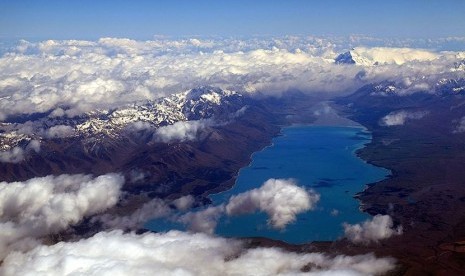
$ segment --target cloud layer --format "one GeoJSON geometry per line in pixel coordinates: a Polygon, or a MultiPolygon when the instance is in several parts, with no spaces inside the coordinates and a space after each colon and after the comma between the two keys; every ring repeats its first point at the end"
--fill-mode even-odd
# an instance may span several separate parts
{"type": "Polygon", "coordinates": [[[217,238],[202,234],[191,234],[175,231],[162,234],[149,233],[142,235],[124,234],[120,231],[98,233],[93,237],[75,242],[63,242],[49,246],[40,246],[26,253],[15,252],[9,255],[4,261],[0,271],[2,275],[76,275],[213,275],[371,275],[384,273],[394,267],[394,260],[387,258],[377,258],[372,255],[344,256],[329,257],[319,253],[300,254],[287,252],[274,248],[261,248],[245,249],[240,241],[229,239],[217,238]],[[304,272],[305,266],[311,270],[304,272]]]}
{"type": "Polygon", "coordinates": [[[463,76],[460,70],[455,70],[454,63],[465,59],[465,53],[437,52],[407,48],[356,48],[357,54],[369,60],[370,66],[353,66],[335,64],[334,59],[338,53],[361,40],[356,38],[343,46],[337,45],[341,41],[326,39],[290,37],[279,39],[263,39],[237,40],[219,39],[201,40],[197,39],[140,41],[125,39],[104,38],[97,41],[45,41],[37,43],[22,41],[18,47],[0,57],[0,120],[15,114],[53,111],[52,117],[62,114],[75,115],[99,108],[104,109],[131,102],[157,98],[203,85],[210,85],[250,93],[278,94],[290,89],[298,89],[305,92],[343,93],[352,91],[367,83],[388,79],[400,83],[410,83],[407,88],[428,87],[432,89],[439,80],[463,76]],[[379,66],[371,66],[377,60],[379,66]]]}
{"type": "Polygon", "coordinates": [[[370,66],[382,64],[394,64],[401,65],[407,62],[418,61],[418,62],[427,61],[432,61],[440,58],[440,54],[425,50],[421,49],[403,48],[374,47],[373,48],[361,47],[356,47],[350,51],[351,56],[355,64],[363,66],[370,66]]]}
{"type": "Polygon", "coordinates": [[[403,234],[402,225],[395,228],[392,219],[389,215],[376,215],[370,220],[368,220],[360,224],[356,224],[352,225],[348,224],[344,224],[344,229],[345,237],[354,243],[367,244],[371,242],[377,242],[380,240],[389,238],[393,236],[403,234]]]}
{"type": "Polygon", "coordinates": [[[124,180],[123,176],[116,174],[108,174],[93,178],[88,175],[64,175],[33,178],[24,182],[14,182],[10,183],[0,182],[0,259],[4,258],[6,254],[12,250],[26,250],[38,244],[37,238],[42,238],[47,235],[57,233],[66,229],[71,225],[76,224],[85,217],[103,211],[117,203],[124,180]]]}

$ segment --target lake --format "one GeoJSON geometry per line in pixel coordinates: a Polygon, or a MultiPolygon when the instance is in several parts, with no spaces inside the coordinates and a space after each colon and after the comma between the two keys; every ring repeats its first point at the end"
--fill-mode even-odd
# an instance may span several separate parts
{"type": "MultiPolygon", "coordinates": [[[[267,218],[265,214],[259,213],[234,217],[223,217],[220,221],[216,230],[216,234],[228,237],[244,237],[261,236],[293,243],[300,243],[318,240],[334,240],[343,235],[342,222],[355,223],[369,219],[369,215],[359,211],[359,203],[353,196],[364,189],[366,184],[375,182],[383,179],[390,174],[388,170],[368,164],[355,155],[355,151],[371,140],[371,134],[360,127],[316,126],[293,126],[284,128],[281,135],[273,139],[272,145],[259,152],[253,153],[250,165],[241,169],[234,187],[228,191],[210,196],[215,206],[226,202],[231,196],[260,186],[267,180],[271,178],[291,178],[296,179],[299,185],[313,189],[321,195],[320,200],[314,210],[298,215],[297,221],[290,225],[284,230],[271,229],[267,224],[267,218]]],[[[169,224],[152,221],[145,226],[152,230],[169,230],[169,224]]]]}

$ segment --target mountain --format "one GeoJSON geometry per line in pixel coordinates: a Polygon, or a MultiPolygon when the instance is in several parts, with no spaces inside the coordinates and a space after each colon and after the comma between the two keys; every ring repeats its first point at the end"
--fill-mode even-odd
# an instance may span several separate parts
{"type": "MultiPolygon", "coordinates": [[[[383,251],[397,252],[392,255],[412,269],[412,275],[421,275],[429,273],[438,274],[445,267],[458,267],[458,271],[463,271],[462,261],[464,260],[463,248],[455,249],[457,244],[463,244],[465,216],[456,210],[463,210],[465,204],[464,189],[465,133],[465,80],[444,78],[439,80],[430,90],[415,90],[403,94],[404,87],[400,84],[388,81],[366,85],[351,95],[338,98],[335,102],[339,104],[339,111],[365,127],[371,132],[373,139],[363,148],[357,151],[357,155],[373,165],[389,169],[391,173],[391,177],[370,185],[356,196],[362,203],[362,210],[371,214],[390,214],[394,221],[404,226],[404,233],[397,239],[383,245],[383,251]],[[426,261],[429,256],[447,256],[436,258],[434,262],[426,261]]],[[[458,274],[455,272],[443,272],[447,274],[458,274]]]]}
{"type": "Polygon", "coordinates": [[[413,61],[431,61],[437,59],[440,55],[436,53],[425,50],[406,48],[377,47],[370,48],[360,47],[356,47],[348,51],[340,54],[335,59],[335,63],[340,64],[352,64],[362,66],[371,66],[383,64],[395,64],[399,65],[413,61]]]}
{"type": "Polygon", "coordinates": [[[130,131],[136,129],[156,129],[163,126],[171,125],[177,122],[205,119],[214,117],[218,120],[223,120],[240,109],[245,105],[242,95],[236,92],[213,87],[200,87],[185,92],[176,94],[153,101],[148,101],[141,103],[135,103],[110,110],[97,110],[78,116],[69,118],[64,115],[57,117],[52,111],[40,117],[30,116],[29,120],[24,120],[20,123],[13,121],[0,123],[0,150],[4,151],[19,147],[25,147],[30,140],[45,141],[53,139],[78,139],[86,143],[94,144],[110,140],[120,140],[130,131]]]}
{"type": "Polygon", "coordinates": [[[294,109],[294,105],[286,106],[286,101],[258,100],[235,92],[212,87],[200,87],[185,92],[171,95],[157,100],[131,104],[110,110],[97,110],[75,117],[57,116],[56,112],[37,114],[1,123],[0,128],[0,144],[3,149],[0,153],[0,181],[21,181],[40,176],[79,173],[98,175],[113,172],[123,173],[126,180],[123,189],[127,194],[127,198],[137,197],[137,202],[141,204],[149,197],[177,197],[190,194],[201,198],[213,191],[219,192],[230,187],[233,183],[239,169],[249,162],[251,154],[269,144],[273,136],[277,135],[284,120],[294,109]],[[190,139],[163,140],[156,138],[161,134],[178,136],[182,132],[187,132],[190,139]]]}

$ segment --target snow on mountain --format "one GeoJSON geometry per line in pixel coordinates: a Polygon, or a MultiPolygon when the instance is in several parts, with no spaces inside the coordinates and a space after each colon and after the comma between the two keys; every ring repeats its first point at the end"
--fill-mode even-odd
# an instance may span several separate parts
{"type": "Polygon", "coordinates": [[[394,64],[401,65],[407,62],[414,61],[429,61],[437,59],[441,56],[436,53],[425,50],[406,48],[399,48],[377,47],[372,48],[360,47],[356,47],[347,52],[340,54],[335,59],[336,64],[353,64],[363,66],[371,66],[381,64],[394,64]]]}
{"type": "Polygon", "coordinates": [[[453,71],[465,71],[465,59],[461,60],[456,62],[454,62],[454,67],[450,70],[453,71]]]}
{"type": "Polygon", "coordinates": [[[29,120],[23,123],[11,122],[0,123],[0,151],[6,151],[25,144],[29,141],[59,138],[70,138],[75,137],[88,138],[94,141],[100,138],[111,138],[116,139],[127,129],[154,129],[164,126],[171,125],[177,122],[203,119],[223,116],[227,117],[244,107],[242,95],[232,91],[207,86],[190,90],[153,101],[149,101],[127,105],[113,110],[97,110],[72,118],[64,116],[58,116],[53,112],[36,120],[29,120]]]}
{"type": "Polygon", "coordinates": [[[450,78],[441,78],[437,80],[430,85],[424,82],[424,78],[410,79],[407,84],[404,80],[404,82],[384,81],[370,85],[371,87],[368,92],[370,96],[405,96],[420,92],[423,93],[427,93],[432,95],[445,96],[465,93],[465,78],[460,78],[456,79],[450,78]]]}

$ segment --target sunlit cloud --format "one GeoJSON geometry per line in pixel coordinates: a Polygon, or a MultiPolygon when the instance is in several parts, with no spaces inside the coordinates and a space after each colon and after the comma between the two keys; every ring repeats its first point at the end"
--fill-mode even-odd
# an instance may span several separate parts
{"type": "Polygon", "coordinates": [[[42,112],[51,112],[50,117],[74,116],[96,109],[105,109],[136,101],[151,100],[200,86],[209,85],[251,94],[279,95],[288,90],[298,90],[308,93],[318,92],[333,95],[351,92],[365,84],[388,79],[404,85],[403,90],[433,89],[438,81],[445,78],[458,78],[462,73],[453,66],[465,58],[465,53],[437,52],[407,48],[379,48],[359,47],[354,50],[360,58],[360,66],[337,64],[333,61],[344,48],[329,40],[312,38],[290,38],[269,40],[254,39],[241,41],[216,39],[204,40],[196,39],[140,41],[125,39],[104,38],[97,41],[46,41],[37,43],[23,42],[14,50],[0,57],[0,120],[15,114],[42,112]]]}
{"type": "Polygon", "coordinates": [[[35,274],[39,271],[45,275],[198,275],[376,275],[385,273],[395,267],[395,261],[390,258],[378,258],[371,254],[351,256],[338,255],[330,257],[320,253],[295,253],[287,252],[277,248],[246,248],[242,242],[232,239],[225,239],[202,234],[191,234],[183,232],[174,231],[158,234],[149,233],[138,235],[132,233],[124,234],[120,231],[100,232],[93,237],[73,242],[63,242],[49,246],[45,245],[39,246],[28,252],[23,253],[13,252],[4,261],[0,270],[2,275],[18,275],[35,274]]]}

